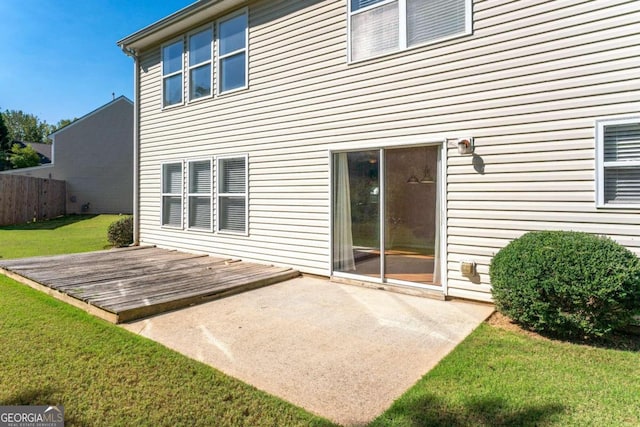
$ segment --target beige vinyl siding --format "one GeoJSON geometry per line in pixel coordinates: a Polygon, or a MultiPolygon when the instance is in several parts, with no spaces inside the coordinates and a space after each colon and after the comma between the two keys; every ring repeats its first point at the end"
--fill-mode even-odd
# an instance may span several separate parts
{"type": "Polygon", "coordinates": [[[363,147],[409,144],[468,136],[475,136],[475,156],[460,156],[452,144],[447,152],[447,274],[449,295],[484,300],[490,299],[488,268],[493,253],[528,230],[553,229],[581,230],[609,235],[640,254],[639,210],[595,209],[594,121],[598,118],[635,113],[640,109],[639,50],[640,1],[474,1],[473,34],[352,64],[347,63],[347,13],[345,1],[264,1],[249,1],[249,89],[161,111],[160,46],[143,51],[141,66],[141,241],[161,246],[223,255],[294,267],[313,274],[329,275],[329,148],[343,143],[363,147]],[[160,164],[164,161],[233,154],[249,154],[249,235],[245,237],[195,231],[179,231],[160,228],[160,164]],[[459,260],[476,260],[480,275],[472,280],[458,273],[459,260]]]}

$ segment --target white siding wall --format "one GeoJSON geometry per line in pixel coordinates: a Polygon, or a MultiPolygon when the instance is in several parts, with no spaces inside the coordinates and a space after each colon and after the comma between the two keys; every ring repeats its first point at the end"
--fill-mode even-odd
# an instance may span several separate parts
{"type": "Polygon", "coordinates": [[[250,38],[249,89],[162,111],[159,45],[141,54],[141,242],[185,250],[226,255],[255,261],[295,266],[302,271],[326,275],[329,271],[329,180],[328,147],[347,142],[365,147],[416,143],[460,136],[475,136],[475,156],[460,156],[453,147],[448,150],[448,279],[449,295],[487,300],[490,295],[488,267],[492,255],[512,239],[529,230],[552,229],[580,230],[609,235],[640,254],[639,210],[599,210],[595,209],[594,170],[594,119],[636,113],[640,110],[639,2],[606,0],[584,1],[474,1],[474,35],[353,64],[347,64],[346,2],[341,0],[253,1],[249,6],[250,38]],[[249,153],[250,220],[248,237],[160,228],[160,167],[161,161],[249,153]],[[477,261],[480,275],[472,281],[458,273],[458,262],[464,258],[477,261]]]}

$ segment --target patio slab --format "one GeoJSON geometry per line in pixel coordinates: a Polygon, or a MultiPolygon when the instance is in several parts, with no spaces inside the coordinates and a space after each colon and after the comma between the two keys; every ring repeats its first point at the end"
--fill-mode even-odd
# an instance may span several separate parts
{"type": "Polygon", "coordinates": [[[126,329],[159,342],[181,353],[210,365],[230,375],[333,421],[345,425],[363,425],[382,413],[403,393],[433,367],[474,329],[494,311],[491,305],[461,301],[441,301],[335,283],[320,278],[300,277],[263,288],[122,325],[126,329]]]}

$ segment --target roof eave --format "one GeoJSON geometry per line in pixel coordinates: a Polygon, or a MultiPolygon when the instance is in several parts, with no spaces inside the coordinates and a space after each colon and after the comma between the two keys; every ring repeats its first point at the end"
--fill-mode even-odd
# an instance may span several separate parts
{"type": "Polygon", "coordinates": [[[232,8],[247,3],[247,0],[200,0],[136,32],[124,38],[117,42],[118,46],[125,50],[132,50],[138,52],[147,47],[184,31],[190,28],[204,20],[215,17],[232,8]]]}

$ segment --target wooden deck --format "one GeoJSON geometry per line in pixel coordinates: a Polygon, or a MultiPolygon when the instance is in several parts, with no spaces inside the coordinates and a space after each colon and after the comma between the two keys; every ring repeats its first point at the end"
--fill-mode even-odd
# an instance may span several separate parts
{"type": "Polygon", "coordinates": [[[89,253],[8,260],[0,260],[0,273],[71,304],[99,317],[114,323],[120,323],[191,305],[279,282],[300,275],[297,270],[248,263],[243,261],[177,252],[150,247],[134,247],[89,253]]]}

